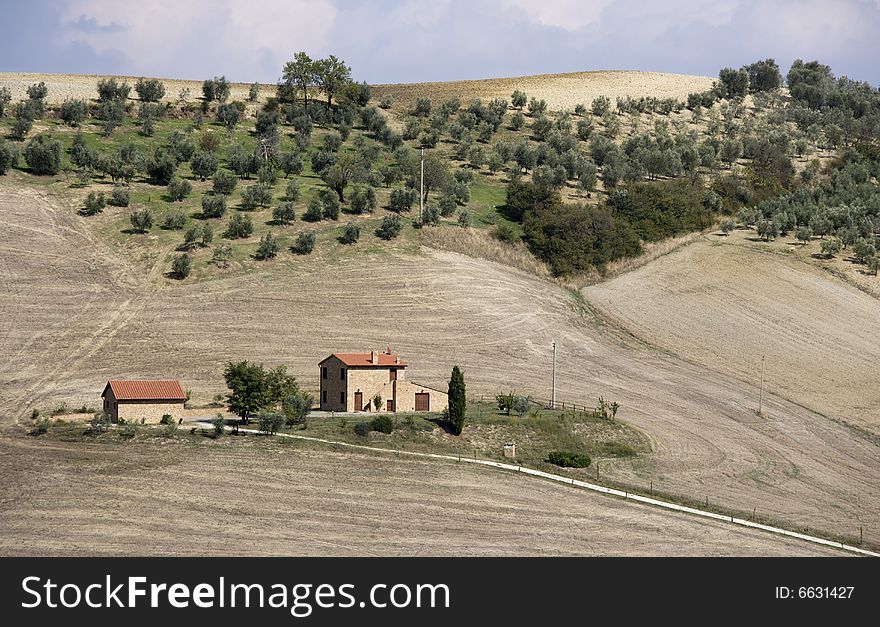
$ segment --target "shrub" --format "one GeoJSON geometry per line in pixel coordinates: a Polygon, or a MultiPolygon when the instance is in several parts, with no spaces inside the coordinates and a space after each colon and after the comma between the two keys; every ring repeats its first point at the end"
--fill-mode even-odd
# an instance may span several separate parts
{"type": "Polygon", "coordinates": [[[239,122],[241,117],[241,110],[233,103],[221,103],[217,110],[216,118],[219,123],[224,125],[230,133],[239,122]]]}
{"type": "Polygon", "coordinates": [[[350,222],[343,227],[343,232],[339,239],[340,243],[347,244],[353,244],[357,242],[360,236],[360,226],[354,223],[350,222]]]}
{"type": "Polygon", "coordinates": [[[197,152],[193,155],[190,163],[193,174],[198,177],[203,181],[214,175],[218,168],[218,158],[209,152],[197,152]]]}
{"type": "Polygon", "coordinates": [[[400,188],[392,191],[390,197],[389,208],[390,210],[398,213],[411,211],[414,202],[416,194],[415,190],[400,188]]]}
{"type": "Polygon", "coordinates": [[[352,194],[350,201],[351,210],[355,213],[360,214],[366,212],[372,213],[376,209],[377,203],[375,190],[369,186],[357,186],[352,194]]]}
{"type": "Polygon", "coordinates": [[[221,218],[225,213],[227,208],[225,196],[217,194],[218,195],[207,195],[203,196],[201,202],[202,216],[206,218],[221,218]]]}
{"type": "Polygon", "coordinates": [[[462,210],[459,214],[457,220],[459,226],[463,228],[470,227],[472,222],[472,216],[469,210],[462,210]]]}
{"type": "Polygon", "coordinates": [[[259,431],[267,435],[273,435],[284,425],[284,415],[278,412],[273,412],[261,411],[257,417],[258,419],[259,431]]]}
{"type": "Polygon", "coordinates": [[[182,211],[172,211],[167,214],[162,224],[162,228],[168,230],[179,230],[183,228],[187,220],[186,214],[182,211]]]}
{"type": "Polygon", "coordinates": [[[292,252],[296,254],[303,255],[311,253],[313,250],[315,245],[316,237],[314,232],[308,231],[310,232],[303,232],[299,233],[294,243],[291,247],[292,252]]]}
{"type": "Polygon", "coordinates": [[[98,80],[97,89],[100,102],[115,101],[123,101],[127,99],[130,92],[130,87],[126,82],[118,83],[115,78],[98,80]]]}
{"type": "Polygon", "coordinates": [[[130,215],[130,221],[134,230],[140,233],[146,233],[153,227],[153,215],[149,208],[143,208],[145,209],[135,210],[130,215]]]}
{"type": "Polygon", "coordinates": [[[51,421],[48,416],[44,416],[40,417],[38,416],[35,420],[33,428],[30,433],[32,435],[40,435],[44,434],[48,431],[51,421]]]}
{"type": "Polygon", "coordinates": [[[85,119],[87,115],[87,106],[85,100],[66,100],[62,104],[59,111],[61,119],[68,125],[72,127],[78,127],[85,119]]]}
{"type": "Polygon", "coordinates": [[[231,195],[236,187],[238,181],[238,177],[231,173],[220,171],[214,175],[212,189],[216,194],[231,195]]]}
{"type": "Polygon", "coordinates": [[[502,242],[509,244],[516,243],[520,238],[515,229],[509,223],[500,223],[491,232],[492,237],[502,242]]]}
{"type": "Polygon", "coordinates": [[[528,397],[520,396],[514,396],[512,400],[511,406],[511,410],[515,413],[520,417],[524,416],[527,412],[530,404],[530,400],[528,397]]]}
{"type": "Polygon", "coordinates": [[[372,419],[369,424],[371,430],[387,434],[392,433],[394,427],[392,417],[385,415],[380,415],[372,419]]]}
{"type": "Polygon", "coordinates": [[[107,203],[113,206],[126,207],[130,204],[131,193],[129,188],[123,185],[115,184],[107,202],[107,203]]]}
{"type": "Polygon", "coordinates": [[[163,83],[157,79],[149,79],[141,77],[137,80],[134,88],[140,100],[146,102],[158,102],[165,96],[165,88],[163,83]]]}
{"type": "Polygon", "coordinates": [[[414,112],[415,115],[421,117],[425,117],[429,116],[431,111],[432,103],[431,99],[426,97],[422,97],[417,99],[414,112]]]}
{"type": "Polygon", "coordinates": [[[376,231],[376,235],[382,239],[389,240],[396,238],[401,232],[403,228],[403,224],[399,215],[393,214],[395,215],[386,215],[383,219],[379,227],[376,231]]]}
{"type": "Polygon", "coordinates": [[[18,160],[18,150],[16,147],[0,138],[0,175],[4,175],[9,169],[15,166],[18,160]]]}
{"type": "Polygon", "coordinates": [[[61,142],[53,139],[47,135],[39,135],[30,140],[25,149],[24,153],[24,157],[27,164],[33,171],[36,175],[55,175],[60,171],[61,165],[61,155],[62,149],[61,142]]]}
{"type": "Polygon", "coordinates": [[[167,193],[171,201],[183,201],[192,191],[192,185],[188,180],[182,179],[174,179],[168,184],[167,193]]]}
{"type": "Polygon", "coordinates": [[[321,202],[323,209],[323,217],[326,219],[338,220],[341,207],[340,202],[337,195],[330,190],[322,190],[321,197],[321,202]]]}
{"type": "Polygon", "coordinates": [[[299,199],[300,191],[300,187],[299,183],[296,179],[292,179],[287,182],[285,190],[285,196],[284,196],[287,201],[294,202],[299,199]]]}
{"type": "Polygon", "coordinates": [[[295,220],[295,205],[291,202],[283,202],[274,208],[272,213],[274,222],[280,225],[287,225],[295,220]]]}
{"type": "Polygon", "coordinates": [[[95,215],[103,211],[106,205],[106,199],[103,192],[99,192],[91,191],[87,196],[82,214],[87,215],[95,215]]]}
{"type": "Polygon", "coordinates": [[[307,209],[303,217],[304,220],[311,222],[316,222],[323,219],[323,209],[320,201],[317,197],[313,197],[309,202],[307,209]]]}
{"type": "Polygon", "coordinates": [[[227,268],[232,258],[232,248],[230,244],[224,242],[219,244],[214,250],[211,259],[211,263],[219,267],[227,268]]]}
{"type": "Polygon", "coordinates": [[[288,177],[292,174],[298,175],[302,172],[303,164],[302,158],[298,152],[289,151],[281,154],[280,157],[280,166],[286,177],[288,177]]]}
{"type": "Polygon", "coordinates": [[[277,184],[278,178],[278,173],[276,169],[270,165],[266,164],[260,167],[257,173],[257,178],[260,183],[270,188],[277,184]]]}
{"type": "Polygon", "coordinates": [[[721,226],[721,231],[726,235],[733,231],[736,226],[736,220],[728,218],[722,221],[721,226]]]}
{"type": "Polygon", "coordinates": [[[224,237],[228,239],[237,239],[249,237],[253,231],[253,223],[250,217],[237,211],[230,220],[224,233],[224,237]]]}
{"type": "Polygon", "coordinates": [[[382,97],[379,103],[379,107],[383,109],[389,109],[393,106],[394,102],[394,98],[391,94],[387,94],[382,97]]]}
{"type": "Polygon", "coordinates": [[[254,257],[259,260],[266,260],[275,257],[279,250],[279,245],[277,239],[269,232],[262,236],[254,257]]]}
{"type": "Polygon", "coordinates": [[[168,185],[173,179],[178,163],[174,155],[162,147],[156,149],[154,154],[147,164],[146,170],[151,182],[156,185],[168,185]]]}
{"type": "Polygon", "coordinates": [[[102,433],[110,427],[111,423],[110,416],[101,410],[100,412],[95,412],[89,424],[91,433],[102,433]]]}
{"type": "Polygon", "coordinates": [[[514,90],[511,96],[511,103],[514,108],[518,109],[522,109],[526,105],[527,101],[527,97],[526,93],[520,90],[514,90]]]}
{"type": "Polygon", "coordinates": [[[354,429],[355,434],[361,437],[368,437],[370,430],[370,425],[366,422],[359,422],[355,424],[354,429]]]}
{"type": "Polygon", "coordinates": [[[189,276],[191,269],[191,259],[189,254],[183,253],[175,257],[172,263],[172,272],[175,277],[182,280],[189,276]]]}
{"type": "Polygon", "coordinates": [[[257,183],[244,189],[241,195],[241,206],[243,210],[253,210],[260,206],[266,207],[272,202],[272,191],[270,187],[261,183],[257,183]]]}
{"type": "Polygon", "coordinates": [[[552,451],[548,453],[547,462],[561,467],[584,468],[588,467],[592,461],[587,454],[562,451],[552,451]]]}

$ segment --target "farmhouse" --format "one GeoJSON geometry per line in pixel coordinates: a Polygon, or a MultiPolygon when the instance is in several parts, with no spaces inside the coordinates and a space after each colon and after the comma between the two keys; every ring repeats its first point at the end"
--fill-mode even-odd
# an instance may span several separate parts
{"type": "Polygon", "coordinates": [[[447,393],[430,387],[417,384],[406,379],[406,362],[391,352],[390,347],[386,352],[354,353],[333,353],[320,362],[320,409],[326,411],[354,412],[369,411],[407,412],[442,411],[447,407],[447,393]],[[376,395],[381,397],[379,406],[375,406],[376,395]]]}
{"type": "Polygon", "coordinates": [[[163,415],[169,414],[178,418],[186,400],[186,395],[179,380],[109,380],[106,385],[102,394],[103,402],[103,411],[109,415],[113,423],[118,422],[120,418],[127,422],[159,423],[163,415]]]}

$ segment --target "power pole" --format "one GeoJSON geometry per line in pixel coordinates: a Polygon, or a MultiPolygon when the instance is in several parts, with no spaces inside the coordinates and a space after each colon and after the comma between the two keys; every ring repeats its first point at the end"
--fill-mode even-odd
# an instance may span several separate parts
{"type": "Polygon", "coordinates": [[[764,388],[765,361],[765,356],[762,355],[761,381],[760,386],[759,401],[759,405],[758,414],[762,415],[763,394],[764,388]]]}
{"type": "Polygon", "coordinates": [[[553,356],[552,357],[552,377],[551,400],[551,408],[555,410],[556,398],[556,343],[554,340],[552,343],[553,356]]]}
{"type": "Polygon", "coordinates": [[[419,219],[420,223],[423,223],[424,217],[424,146],[420,146],[420,212],[419,219]]]}

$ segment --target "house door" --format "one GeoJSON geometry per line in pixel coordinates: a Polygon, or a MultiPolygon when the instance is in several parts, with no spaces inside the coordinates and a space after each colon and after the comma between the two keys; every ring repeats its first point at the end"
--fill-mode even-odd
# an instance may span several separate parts
{"type": "Polygon", "coordinates": [[[390,412],[394,412],[395,410],[395,403],[393,399],[388,399],[386,402],[386,410],[390,412]]]}
{"type": "Polygon", "coordinates": [[[429,393],[415,393],[415,411],[429,411],[430,407],[429,393]]]}
{"type": "Polygon", "coordinates": [[[359,391],[354,393],[354,412],[358,412],[362,411],[363,405],[363,393],[359,391]]]}

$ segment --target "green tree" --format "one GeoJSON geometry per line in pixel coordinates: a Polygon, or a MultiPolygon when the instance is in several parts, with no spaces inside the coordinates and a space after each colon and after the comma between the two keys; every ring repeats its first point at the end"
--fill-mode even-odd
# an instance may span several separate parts
{"type": "Polygon", "coordinates": [[[347,244],[353,244],[357,242],[360,236],[360,226],[354,223],[350,222],[344,227],[342,235],[339,238],[340,243],[347,244]]]}
{"type": "Polygon", "coordinates": [[[159,102],[165,95],[165,88],[163,83],[157,79],[149,79],[141,77],[135,82],[135,91],[138,95],[139,99],[144,102],[159,102]]]}
{"type": "Polygon", "coordinates": [[[61,170],[61,157],[62,149],[61,142],[48,135],[40,134],[29,141],[24,151],[24,157],[27,164],[36,175],[55,175],[61,170]]]}
{"type": "Polygon", "coordinates": [[[191,258],[186,252],[175,257],[172,263],[172,274],[177,278],[182,280],[189,276],[191,269],[191,258]]]}
{"type": "Polygon", "coordinates": [[[329,55],[326,59],[319,60],[314,64],[315,78],[318,85],[325,95],[327,99],[327,108],[331,109],[333,97],[347,86],[351,81],[351,70],[345,63],[337,58],[333,55],[329,55]]]}
{"type": "Polygon", "coordinates": [[[219,194],[227,196],[232,194],[237,184],[238,177],[230,173],[223,171],[219,171],[214,175],[212,187],[215,194],[219,194]]]}
{"type": "Polygon", "coordinates": [[[779,67],[773,58],[769,58],[764,60],[753,63],[745,67],[749,77],[749,84],[751,92],[758,92],[771,91],[776,89],[781,85],[782,79],[779,67]]]}
{"type": "Polygon", "coordinates": [[[526,105],[527,101],[527,97],[526,93],[520,90],[514,90],[511,96],[511,103],[513,107],[520,110],[526,105]]]}
{"type": "Polygon", "coordinates": [[[223,236],[228,239],[241,239],[249,237],[253,231],[253,223],[250,216],[237,212],[231,217],[223,236]]]}
{"type": "Polygon", "coordinates": [[[173,178],[169,183],[167,187],[167,195],[171,201],[182,201],[188,197],[192,191],[192,184],[186,179],[173,178]]]}
{"type": "Polygon", "coordinates": [[[315,62],[304,52],[297,52],[292,61],[286,63],[283,70],[282,77],[285,85],[295,91],[297,89],[301,90],[303,97],[303,107],[305,110],[308,106],[308,90],[314,83],[316,79],[315,62]]]}
{"type": "Polygon", "coordinates": [[[87,103],[83,100],[65,100],[62,104],[59,112],[60,116],[65,123],[72,127],[79,127],[87,116],[87,103]]]}
{"type": "Polygon", "coordinates": [[[261,237],[258,247],[255,253],[255,258],[259,260],[265,260],[273,258],[277,255],[280,247],[277,240],[270,231],[261,237]]]}
{"type": "Polygon", "coordinates": [[[146,233],[153,227],[153,215],[149,208],[137,209],[130,214],[130,221],[134,230],[140,233],[146,233]]]}
{"type": "Polygon", "coordinates": [[[316,241],[316,237],[315,233],[311,231],[300,232],[291,248],[292,252],[299,255],[303,255],[310,254],[314,249],[316,241]]]}
{"type": "Polygon", "coordinates": [[[376,235],[382,239],[389,240],[396,238],[401,233],[403,226],[400,216],[396,214],[385,215],[380,225],[376,231],[376,235]]]}
{"type": "Polygon", "coordinates": [[[224,371],[225,382],[231,392],[227,396],[227,405],[229,410],[239,416],[245,424],[254,413],[269,406],[271,400],[267,374],[262,364],[250,363],[246,360],[237,363],[229,362],[224,371]]]}
{"type": "Polygon", "coordinates": [[[221,103],[217,110],[216,118],[219,123],[225,126],[230,133],[232,132],[241,119],[241,111],[235,103],[221,103]]]}
{"type": "Polygon", "coordinates": [[[196,152],[192,157],[190,164],[193,174],[203,181],[214,175],[218,168],[218,158],[209,152],[196,152]]]}
{"type": "Polygon", "coordinates": [[[295,207],[294,202],[281,202],[277,207],[274,208],[272,213],[274,222],[279,225],[288,225],[295,220],[295,207]]]}
{"type": "Polygon", "coordinates": [[[463,374],[457,365],[453,367],[448,389],[448,416],[451,432],[456,435],[460,435],[465,424],[466,406],[466,390],[463,374]]]}
{"type": "Polygon", "coordinates": [[[719,73],[719,78],[723,92],[724,97],[731,99],[744,97],[749,90],[750,77],[748,71],[744,69],[736,70],[732,68],[722,68],[719,73]]]}
{"type": "Polygon", "coordinates": [[[11,168],[15,166],[18,160],[18,150],[16,147],[0,138],[0,175],[4,175],[11,168]]]}

